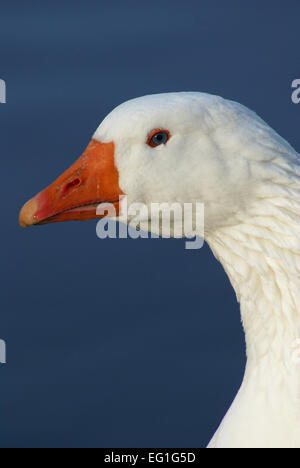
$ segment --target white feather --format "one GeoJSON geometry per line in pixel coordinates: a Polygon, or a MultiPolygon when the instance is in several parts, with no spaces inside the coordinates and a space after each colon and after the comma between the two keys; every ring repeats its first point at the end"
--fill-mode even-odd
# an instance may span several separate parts
{"type": "Polygon", "coordinates": [[[203,202],[205,206],[205,236],[215,255],[223,265],[240,301],[242,318],[246,336],[248,361],[244,381],[237,397],[211,442],[210,447],[223,448],[235,447],[300,448],[300,365],[294,357],[295,345],[300,336],[300,162],[298,153],[283,139],[253,112],[241,105],[218,97],[200,93],[172,93],[139,98],[118,106],[103,122],[93,136],[99,141],[115,143],[115,155],[122,190],[127,194],[129,203],[138,202],[148,205],[152,202],[203,202]],[[171,137],[168,144],[154,149],[145,144],[149,132],[156,128],[164,128],[170,131],[171,137]]]}

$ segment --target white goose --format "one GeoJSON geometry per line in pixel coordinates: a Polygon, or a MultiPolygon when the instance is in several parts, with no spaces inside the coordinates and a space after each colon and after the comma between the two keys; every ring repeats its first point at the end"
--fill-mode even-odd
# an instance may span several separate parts
{"type": "Polygon", "coordinates": [[[205,238],[230,278],[240,304],[243,323],[246,335],[248,360],[243,384],[235,400],[210,444],[210,448],[300,448],[300,367],[299,360],[300,311],[300,160],[297,152],[254,113],[241,105],[215,96],[194,92],[165,94],[142,97],[123,104],[111,112],[101,124],[83,156],[53,184],[26,204],[20,213],[20,223],[23,227],[43,223],[96,218],[96,206],[103,201],[114,202],[118,209],[119,194],[126,193],[129,202],[205,202],[205,238]]]}

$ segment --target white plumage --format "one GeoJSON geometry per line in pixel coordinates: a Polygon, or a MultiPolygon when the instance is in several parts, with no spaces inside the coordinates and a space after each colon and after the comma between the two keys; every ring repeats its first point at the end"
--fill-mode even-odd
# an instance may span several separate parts
{"type": "Polygon", "coordinates": [[[200,93],[172,93],[142,97],[123,104],[109,114],[95,133],[94,139],[80,159],[55,182],[25,205],[20,214],[20,223],[22,227],[53,222],[96,218],[97,203],[110,201],[119,209],[118,196],[126,193],[128,206],[134,203],[145,204],[151,214],[151,203],[205,203],[205,237],[216,257],[222,264],[231,281],[241,306],[241,313],[246,336],[248,360],[243,384],[235,400],[210,444],[211,448],[300,448],[300,185],[300,157],[294,149],[253,112],[241,105],[218,97],[200,93]],[[156,147],[149,145],[149,133],[163,128],[168,141],[156,147]]]}
{"type": "Polygon", "coordinates": [[[205,202],[205,238],[228,275],[241,305],[241,313],[246,336],[248,361],[244,381],[237,397],[210,444],[211,448],[282,447],[300,448],[300,365],[294,351],[300,335],[300,160],[296,151],[253,112],[241,105],[218,97],[200,93],[174,93],[142,97],[117,107],[102,123],[93,137],[102,142],[114,141],[116,164],[119,172],[120,186],[127,195],[129,203],[138,202],[149,204],[153,202],[205,202]],[[154,128],[167,128],[173,136],[167,144],[154,149],[145,145],[147,134],[154,128]]]}

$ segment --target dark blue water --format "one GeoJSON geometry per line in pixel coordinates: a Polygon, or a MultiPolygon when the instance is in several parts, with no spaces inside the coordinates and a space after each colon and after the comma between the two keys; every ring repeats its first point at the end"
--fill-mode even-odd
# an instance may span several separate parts
{"type": "Polygon", "coordinates": [[[0,447],[193,447],[206,445],[233,398],[242,379],[244,363],[244,340],[234,294],[225,275],[207,247],[199,251],[186,251],[182,240],[97,240],[95,233],[96,222],[54,225],[22,231],[17,225],[18,211],[24,202],[48,184],[80,155],[98,124],[114,106],[130,98],[150,93],[184,90],[196,90],[214,93],[239,101],[254,109],[295,146],[300,149],[300,106],[291,103],[291,81],[300,77],[299,44],[299,25],[300,5],[298,1],[194,1],[99,1],[12,2],[1,5],[0,34],[0,77],[7,82],[7,105],[0,104],[1,152],[1,312],[0,337],[7,342],[8,363],[0,368],[0,447]]]}

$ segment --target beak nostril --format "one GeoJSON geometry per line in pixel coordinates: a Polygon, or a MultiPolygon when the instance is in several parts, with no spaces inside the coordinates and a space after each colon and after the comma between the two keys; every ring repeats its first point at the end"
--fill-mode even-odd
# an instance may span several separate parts
{"type": "Polygon", "coordinates": [[[69,192],[78,187],[82,184],[82,182],[80,178],[77,178],[73,180],[65,185],[65,186],[62,193],[63,196],[66,196],[69,192]]]}

